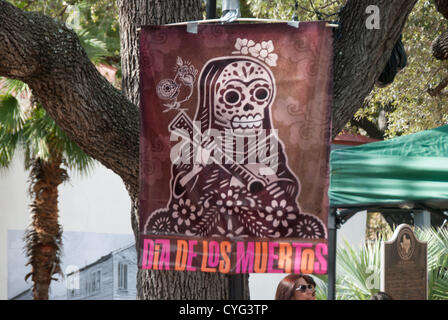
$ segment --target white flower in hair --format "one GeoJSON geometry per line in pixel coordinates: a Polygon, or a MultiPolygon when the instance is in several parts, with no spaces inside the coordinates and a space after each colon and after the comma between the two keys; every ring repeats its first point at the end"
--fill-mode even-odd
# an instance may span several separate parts
{"type": "Polygon", "coordinates": [[[236,53],[238,54],[240,53],[246,55],[249,53],[249,47],[251,47],[255,45],[255,43],[253,40],[243,39],[237,38],[236,42],[235,47],[238,51],[232,53],[236,53]]]}
{"type": "Polygon", "coordinates": [[[273,44],[271,40],[268,41],[264,41],[260,44],[258,43],[253,47],[250,48],[249,51],[251,55],[260,59],[270,66],[276,66],[276,63],[278,58],[277,54],[273,53],[274,48],[273,44]]]}
{"type": "Polygon", "coordinates": [[[237,38],[236,42],[235,47],[238,51],[231,52],[234,54],[241,54],[246,55],[249,53],[254,57],[259,59],[263,61],[270,66],[276,66],[277,64],[278,54],[273,53],[274,47],[272,40],[266,41],[262,41],[260,45],[260,43],[256,43],[252,40],[244,39],[237,38]]]}

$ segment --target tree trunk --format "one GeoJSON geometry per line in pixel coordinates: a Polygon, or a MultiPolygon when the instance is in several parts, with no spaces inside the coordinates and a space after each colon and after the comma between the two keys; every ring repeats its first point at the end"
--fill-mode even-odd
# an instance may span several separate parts
{"type": "MultiPolygon", "coordinates": [[[[47,17],[19,10],[4,0],[0,0],[0,75],[21,80],[28,84],[39,101],[64,132],[88,154],[119,175],[127,187],[133,203],[131,219],[137,241],[139,236],[138,220],[139,160],[139,114],[137,106],[139,102],[138,85],[139,76],[138,63],[137,28],[140,24],[157,24],[200,19],[201,0],[149,0],[119,1],[120,19],[122,38],[123,89],[126,96],[112,86],[96,70],[83,51],[75,34],[63,25],[47,17]]],[[[417,0],[348,0],[340,13],[340,27],[335,30],[334,59],[333,137],[339,132],[361,106],[364,99],[371,90],[382,71],[401,32],[407,17],[417,0]],[[381,20],[379,30],[366,29],[366,8],[372,4],[378,6],[381,20]]],[[[222,275],[195,273],[169,273],[140,271],[138,275],[138,296],[142,299],[166,299],[171,298],[194,299],[228,299],[228,277],[222,275]]]]}
{"type": "Polygon", "coordinates": [[[32,270],[26,277],[26,279],[31,276],[33,284],[33,300],[48,300],[48,296],[49,288],[53,275],[61,272],[60,267],[60,255],[62,247],[62,229],[58,221],[58,187],[67,177],[66,171],[60,167],[62,162],[61,157],[57,157],[47,162],[37,159],[33,161],[30,177],[30,187],[29,191],[32,197],[31,213],[32,219],[31,223],[25,234],[26,244],[26,250],[32,270]]]}
{"type": "Polygon", "coordinates": [[[366,0],[349,0],[340,12],[340,26],[335,30],[334,39],[334,97],[332,125],[333,126],[333,138],[339,133],[362,105],[365,98],[371,91],[390,57],[392,50],[402,31],[408,16],[417,0],[378,0],[374,1],[366,0]],[[368,16],[365,9],[371,5],[375,5],[379,8],[380,29],[368,29],[366,23],[368,16]]]}

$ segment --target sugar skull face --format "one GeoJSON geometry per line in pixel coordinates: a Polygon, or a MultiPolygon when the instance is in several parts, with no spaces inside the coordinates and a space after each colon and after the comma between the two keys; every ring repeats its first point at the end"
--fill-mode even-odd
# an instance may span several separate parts
{"type": "Polygon", "coordinates": [[[214,120],[222,127],[230,129],[235,133],[251,135],[257,133],[259,129],[267,129],[263,127],[266,110],[272,103],[275,92],[274,84],[274,80],[271,72],[261,64],[257,62],[249,60],[242,60],[233,62],[225,67],[220,74],[215,84],[214,91],[214,120]]]}

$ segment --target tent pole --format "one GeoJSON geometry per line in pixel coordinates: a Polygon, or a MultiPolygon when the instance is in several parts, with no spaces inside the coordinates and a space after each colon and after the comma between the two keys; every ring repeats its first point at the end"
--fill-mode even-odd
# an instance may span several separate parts
{"type": "Polygon", "coordinates": [[[331,208],[329,213],[328,222],[328,291],[327,300],[336,300],[336,261],[337,239],[337,230],[338,226],[337,221],[337,208],[331,208]]]}
{"type": "Polygon", "coordinates": [[[244,298],[244,275],[242,274],[231,274],[227,277],[229,277],[229,300],[243,300],[244,298]]]}

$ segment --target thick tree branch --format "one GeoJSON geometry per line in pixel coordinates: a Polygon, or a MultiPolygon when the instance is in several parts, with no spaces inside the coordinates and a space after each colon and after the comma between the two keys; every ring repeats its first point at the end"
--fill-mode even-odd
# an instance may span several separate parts
{"type": "Polygon", "coordinates": [[[127,186],[134,192],[138,192],[139,148],[139,117],[138,108],[104,78],[100,74],[89,60],[81,46],[75,33],[53,19],[38,14],[21,11],[5,1],[0,0],[0,75],[21,80],[28,84],[39,101],[45,108],[49,114],[67,134],[70,138],[81,146],[83,150],[122,177],[127,186]]]}
{"type": "Polygon", "coordinates": [[[438,96],[442,96],[447,94],[443,93],[442,94],[442,90],[448,86],[448,77],[445,77],[435,88],[429,87],[427,90],[428,94],[433,97],[438,96]]]}

